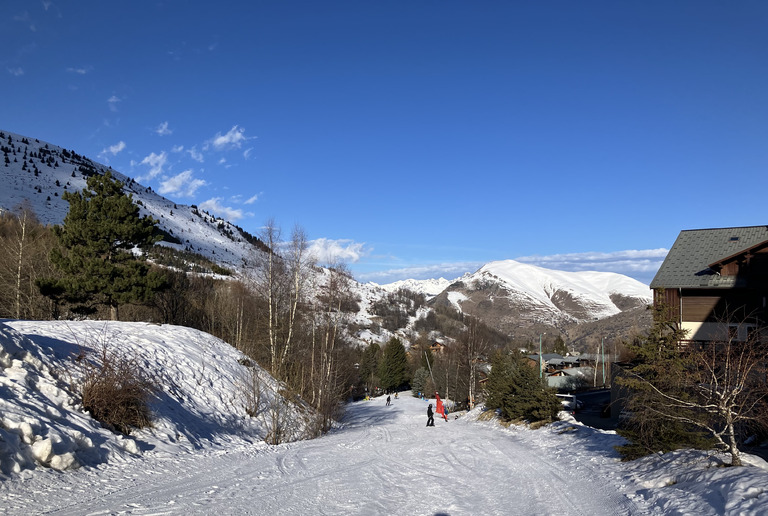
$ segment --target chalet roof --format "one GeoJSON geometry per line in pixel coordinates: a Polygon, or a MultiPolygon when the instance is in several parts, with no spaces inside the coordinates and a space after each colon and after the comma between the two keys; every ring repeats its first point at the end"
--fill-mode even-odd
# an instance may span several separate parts
{"type": "Polygon", "coordinates": [[[650,285],[651,289],[662,288],[732,288],[737,278],[718,275],[709,265],[714,264],[768,241],[768,226],[743,227],[693,230],[682,230],[650,285]]]}

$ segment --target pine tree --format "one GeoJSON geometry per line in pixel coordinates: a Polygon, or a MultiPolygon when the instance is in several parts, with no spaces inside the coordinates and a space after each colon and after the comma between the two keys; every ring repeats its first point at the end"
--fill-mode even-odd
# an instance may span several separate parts
{"type": "Polygon", "coordinates": [[[371,392],[378,384],[378,378],[379,360],[381,352],[379,344],[373,342],[368,345],[362,354],[360,366],[360,376],[362,381],[371,392]]]}
{"type": "Polygon", "coordinates": [[[671,451],[680,448],[709,448],[713,443],[705,433],[676,419],[676,415],[696,420],[696,412],[693,408],[676,407],[673,414],[667,414],[661,401],[664,393],[674,396],[687,397],[683,380],[690,365],[678,348],[679,342],[685,338],[687,332],[677,325],[668,306],[658,302],[653,306],[653,324],[646,338],[638,338],[626,347],[635,355],[631,366],[615,380],[627,393],[624,412],[628,415],[618,433],[629,440],[628,444],[616,447],[625,459],[634,459],[651,453],[671,451]]]}
{"type": "Polygon", "coordinates": [[[557,419],[557,414],[561,409],[561,405],[555,394],[553,389],[546,387],[538,376],[537,369],[529,366],[521,356],[497,353],[492,360],[492,365],[486,386],[487,394],[486,407],[490,409],[500,409],[502,419],[510,421],[551,421],[557,419]]]}
{"type": "Polygon", "coordinates": [[[84,311],[92,310],[95,303],[109,306],[112,320],[118,320],[118,306],[129,303],[145,303],[151,300],[155,292],[164,286],[163,275],[150,270],[146,261],[132,253],[133,248],[148,248],[160,239],[155,230],[155,221],[150,217],[142,217],[131,196],[124,193],[122,183],[114,179],[109,171],[103,175],[97,174],[87,178],[87,188],[80,192],[65,192],[61,197],[69,203],[69,210],[62,225],[53,227],[60,246],[51,252],[51,261],[64,276],[60,279],[46,279],[39,282],[42,293],[55,299],[62,299],[76,304],[78,308],[84,311]]]}
{"type": "Polygon", "coordinates": [[[386,390],[398,389],[405,386],[409,381],[408,371],[409,371],[407,356],[403,343],[398,339],[394,337],[388,341],[383,350],[379,366],[379,375],[381,382],[381,387],[386,390]]]}

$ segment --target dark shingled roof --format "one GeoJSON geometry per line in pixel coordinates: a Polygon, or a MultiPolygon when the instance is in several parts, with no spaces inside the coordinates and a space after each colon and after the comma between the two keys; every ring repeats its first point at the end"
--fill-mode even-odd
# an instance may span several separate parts
{"type": "Polygon", "coordinates": [[[768,241],[768,226],[691,230],[682,230],[650,285],[651,289],[660,288],[732,288],[735,284],[736,277],[721,277],[712,270],[709,265],[736,254],[762,243],[768,241]]]}

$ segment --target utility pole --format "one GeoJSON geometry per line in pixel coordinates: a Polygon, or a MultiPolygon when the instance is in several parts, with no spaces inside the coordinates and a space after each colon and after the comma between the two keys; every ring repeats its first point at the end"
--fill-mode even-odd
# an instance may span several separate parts
{"type": "Polygon", "coordinates": [[[605,388],[605,356],[604,341],[604,337],[602,337],[601,342],[602,365],[602,378],[603,388],[605,388]]]}

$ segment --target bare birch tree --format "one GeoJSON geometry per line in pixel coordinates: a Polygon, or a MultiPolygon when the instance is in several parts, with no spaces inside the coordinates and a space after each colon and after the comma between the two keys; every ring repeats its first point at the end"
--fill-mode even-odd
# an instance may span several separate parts
{"type": "Polygon", "coordinates": [[[307,252],[307,242],[305,233],[298,227],[294,229],[291,241],[287,243],[281,240],[281,231],[271,219],[265,226],[261,234],[261,239],[271,251],[264,252],[257,249],[254,288],[264,302],[266,310],[264,328],[266,336],[271,373],[277,378],[286,379],[286,365],[293,346],[300,315],[300,307],[306,296],[306,287],[308,275],[312,265],[307,252]]]}
{"type": "Polygon", "coordinates": [[[30,207],[22,205],[17,209],[15,214],[3,213],[0,231],[0,239],[3,243],[0,255],[0,283],[4,292],[2,304],[5,315],[17,318],[30,318],[43,315],[39,306],[42,300],[35,283],[39,275],[49,273],[51,268],[47,255],[51,248],[52,240],[49,233],[37,220],[30,207]]]}

